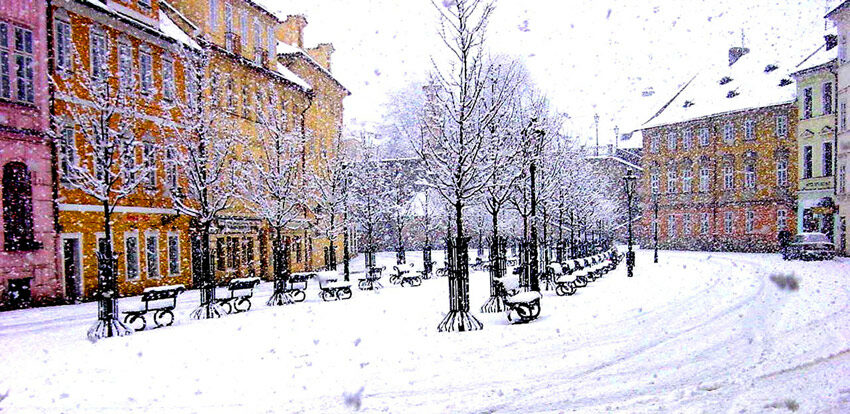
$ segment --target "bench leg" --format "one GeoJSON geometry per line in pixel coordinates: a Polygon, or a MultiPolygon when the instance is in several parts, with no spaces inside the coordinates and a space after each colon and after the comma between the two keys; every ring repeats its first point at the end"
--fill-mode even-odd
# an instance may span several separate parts
{"type": "Polygon", "coordinates": [[[351,298],[352,296],[352,292],[350,288],[344,288],[337,290],[336,295],[337,299],[341,300],[345,300],[351,298]]]}
{"type": "Polygon", "coordinates": [[[139,314],[126,314],[124,318],[124,323],[136,331],[143,331],[146,327],[146,321],[143,315],[139,314]]]}
{"type": "Polygon", "coordinates": [[[292,304],[296,302],[292,295],[290,291],[284,291],[282,292],[274,292],[267,302],[266,302],[268,306],[280,306],[285,305],[292,304]]]}
{"type": "Polygon", "coordinates": [[[234,301],[234,308],[236,312],[245,312],[251,309],[251,302],[249,297],[242,297],[234,301]]]}
{"type": "Polygon", "coordinates": [[[331,301],[336,300],[336,296],[333,291],[323,289],[320,293],[320,297],[325,301],[331,301]]]}
{"type": "Polygon", "coordinates": [[[154,322],[156,323],[157,327],[168,326],[172,325],[174,321],[174,317],[173,313],[169,310],[159,310],[154,313],[154,322]]]}

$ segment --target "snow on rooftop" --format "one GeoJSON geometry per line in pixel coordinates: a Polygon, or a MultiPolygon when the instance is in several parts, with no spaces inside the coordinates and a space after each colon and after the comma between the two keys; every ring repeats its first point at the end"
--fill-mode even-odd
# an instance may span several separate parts
{"type": "Polygon", "coordinates": [[[726,59],[704,68],[694,78],[670,103],[659,115],[642,127],[647,128],[684,122],[712,115],[787,103],[795,99],[796,89],[790,73],[795,70],[795,64],[800,61],[800,57],[780,61],[771,50],[760,51],[756,50],[743,55],[730,67],[726,59]]]}
{"type": "Polygon", "coordinates": [[[161,10],[159,12],[159,30],[164,34],[169,37],[194,49],[199,50],[201,49],[199,45],[186,33],[181,29],[161,10]]]}
{"type": "Polygon", "coordinates": [[[301,55],[305,59],[310,62],[321,71],[325,73],[329,77],[335,81],[341,86],[345,88],[342,84],[330,71],[320,64],[308,53],[304,50],[298,47],[280,41],[277,42],[276,53],[279,55],[301,55]]]}
{"type": "Polygon", "coordinates": [[[801,71],[806,69],[813,68],[828,63],[837,59],[837,54],[838,48],[837,46],[827,49],[827,44],[823,43],[813,52],[802,61],[795,66],[794,71],[801,71]]]}
{"type": "Polygon", "coordinates": [[[307,82],[291,71],[282,64],[278,62],[276,66],[276,71],[281,74],[284,78],[305,89],[306,90],[312,90],[312,86],[307,82]]]}

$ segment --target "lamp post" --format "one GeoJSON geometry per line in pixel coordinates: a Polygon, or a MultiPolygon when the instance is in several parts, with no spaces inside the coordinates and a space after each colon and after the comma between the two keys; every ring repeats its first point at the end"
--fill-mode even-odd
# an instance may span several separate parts
{"type": "Polygon", "coordinates": [[[653,224],[654,238],[654,263],[658,263],[658,225],[659,227],[658,220],[658,198],[659,198],[657,193],[653,193],[652,197],[654,206],[654,220],[653,224]]]}
{"type": "Polygon", "coordinates": [[[624,178],[623,176],[625,190],[627,198],[628,222],[628,248],[626,260],[627,268],[627,277],[633,277],[633,269],[635,265],[635,257],[632,245],[632,201],[634,196],[635,186],[637,179],[632,170],[630,168],[624,178]]]}

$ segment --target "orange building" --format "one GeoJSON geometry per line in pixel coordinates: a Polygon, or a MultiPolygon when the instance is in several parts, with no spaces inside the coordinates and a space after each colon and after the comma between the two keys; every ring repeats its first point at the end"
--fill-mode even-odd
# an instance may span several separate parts
{"type": "Polygon", "coordinates": [[[789,75],[794,66],[776,62],[771,55],[765,58],[744,48],[730,48],[729,61],[708,68],[696,76],[642,129],[644,173],[639,181],[639,194],[643,213],[638,231],[644,246],[651,246],[656,226],[660,248],[682,249],[748,251],[775,251],[778,247],[778,231],[795,229],[797,164],[795,86],[789,75]],[[654,211],[656,199],[658,204],[658,217],[656,222],[654,211]]]}
{"type": "Polygon", "coordinates": [[[145,287],[178,283],[191,285],[190,247],[188,229],[189,219],[173,210],[169,192],[174,171],[168,169],[159,150],[167,140],[162,127],[180,121],[170,103],[183,98],[183,69],[177,52],[179,48],[198,47],[161,11],[159,0],[88,2],[57,0],[51,3],[49,14],[51,29],[51,74],[53,81],[53,130],[56,135],[57,149],[68,157],[57,160],[58,188],[58,214],[60,269],[66,280],[75,282],[75,289],[68,289],[68,300],[91,299],[97,289],[98,273],[96,252],[104,231],[104,216],[102,202],[71,183],[69,178],[73,168],[93,169],[95,154],[78,115],[95,109],[98,101],[86,86],[99,79],[112,90],[126,90],[130,101],[125,103],[135,108],[134,116],[121,114],[112,118],[109,127],[125,126],[136,143],[122,160],[114,160],[116,165],[147,165],[152,167],[135,190],[117,202],[112,218],[112,241],[117,262],[119,295],[139,294],[145,287]]]}

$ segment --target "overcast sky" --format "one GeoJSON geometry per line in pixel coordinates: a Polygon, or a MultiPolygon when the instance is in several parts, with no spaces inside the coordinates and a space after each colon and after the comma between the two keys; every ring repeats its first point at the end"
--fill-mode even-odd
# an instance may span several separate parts
{"type": "MultiPolygon", "coordinates": [[[[743,29],[745,47],[774,50],[778,55],[789,54],[797,55],[812,48],[825,31],[824,16],[828,8],[826,0],[654,0],[611,1],[589,0],[499,0],[489,28],[488,47],[495,53],[523,57],[539,88],[548,94],[557,109],[570,115],[569,131],[587,137],[593,136],[593,113],[600,115],[600,143],[612,140],[615,124],[622,132],[636,128],[652,111],[639,96],[649,86],[664,97],[696,73],[705,61],[727,59],[728,47],[741,45],[743,29]]],[[[336,48],[331,70],[353,94],[345,100],[345,122],[349,130],[368,129],[381,122],[388,94],[413,81],[423,81],[431,67],[430,56],[443,51],[436,33],[437,16],[429,0],[261,0],[280,15],[304,13],[309,21],[305,34],[305,43],[310,46],[320,42],[332,42],[336,48]]],[[[841,2],[829,0],[829,7],[841,2]]]]}

